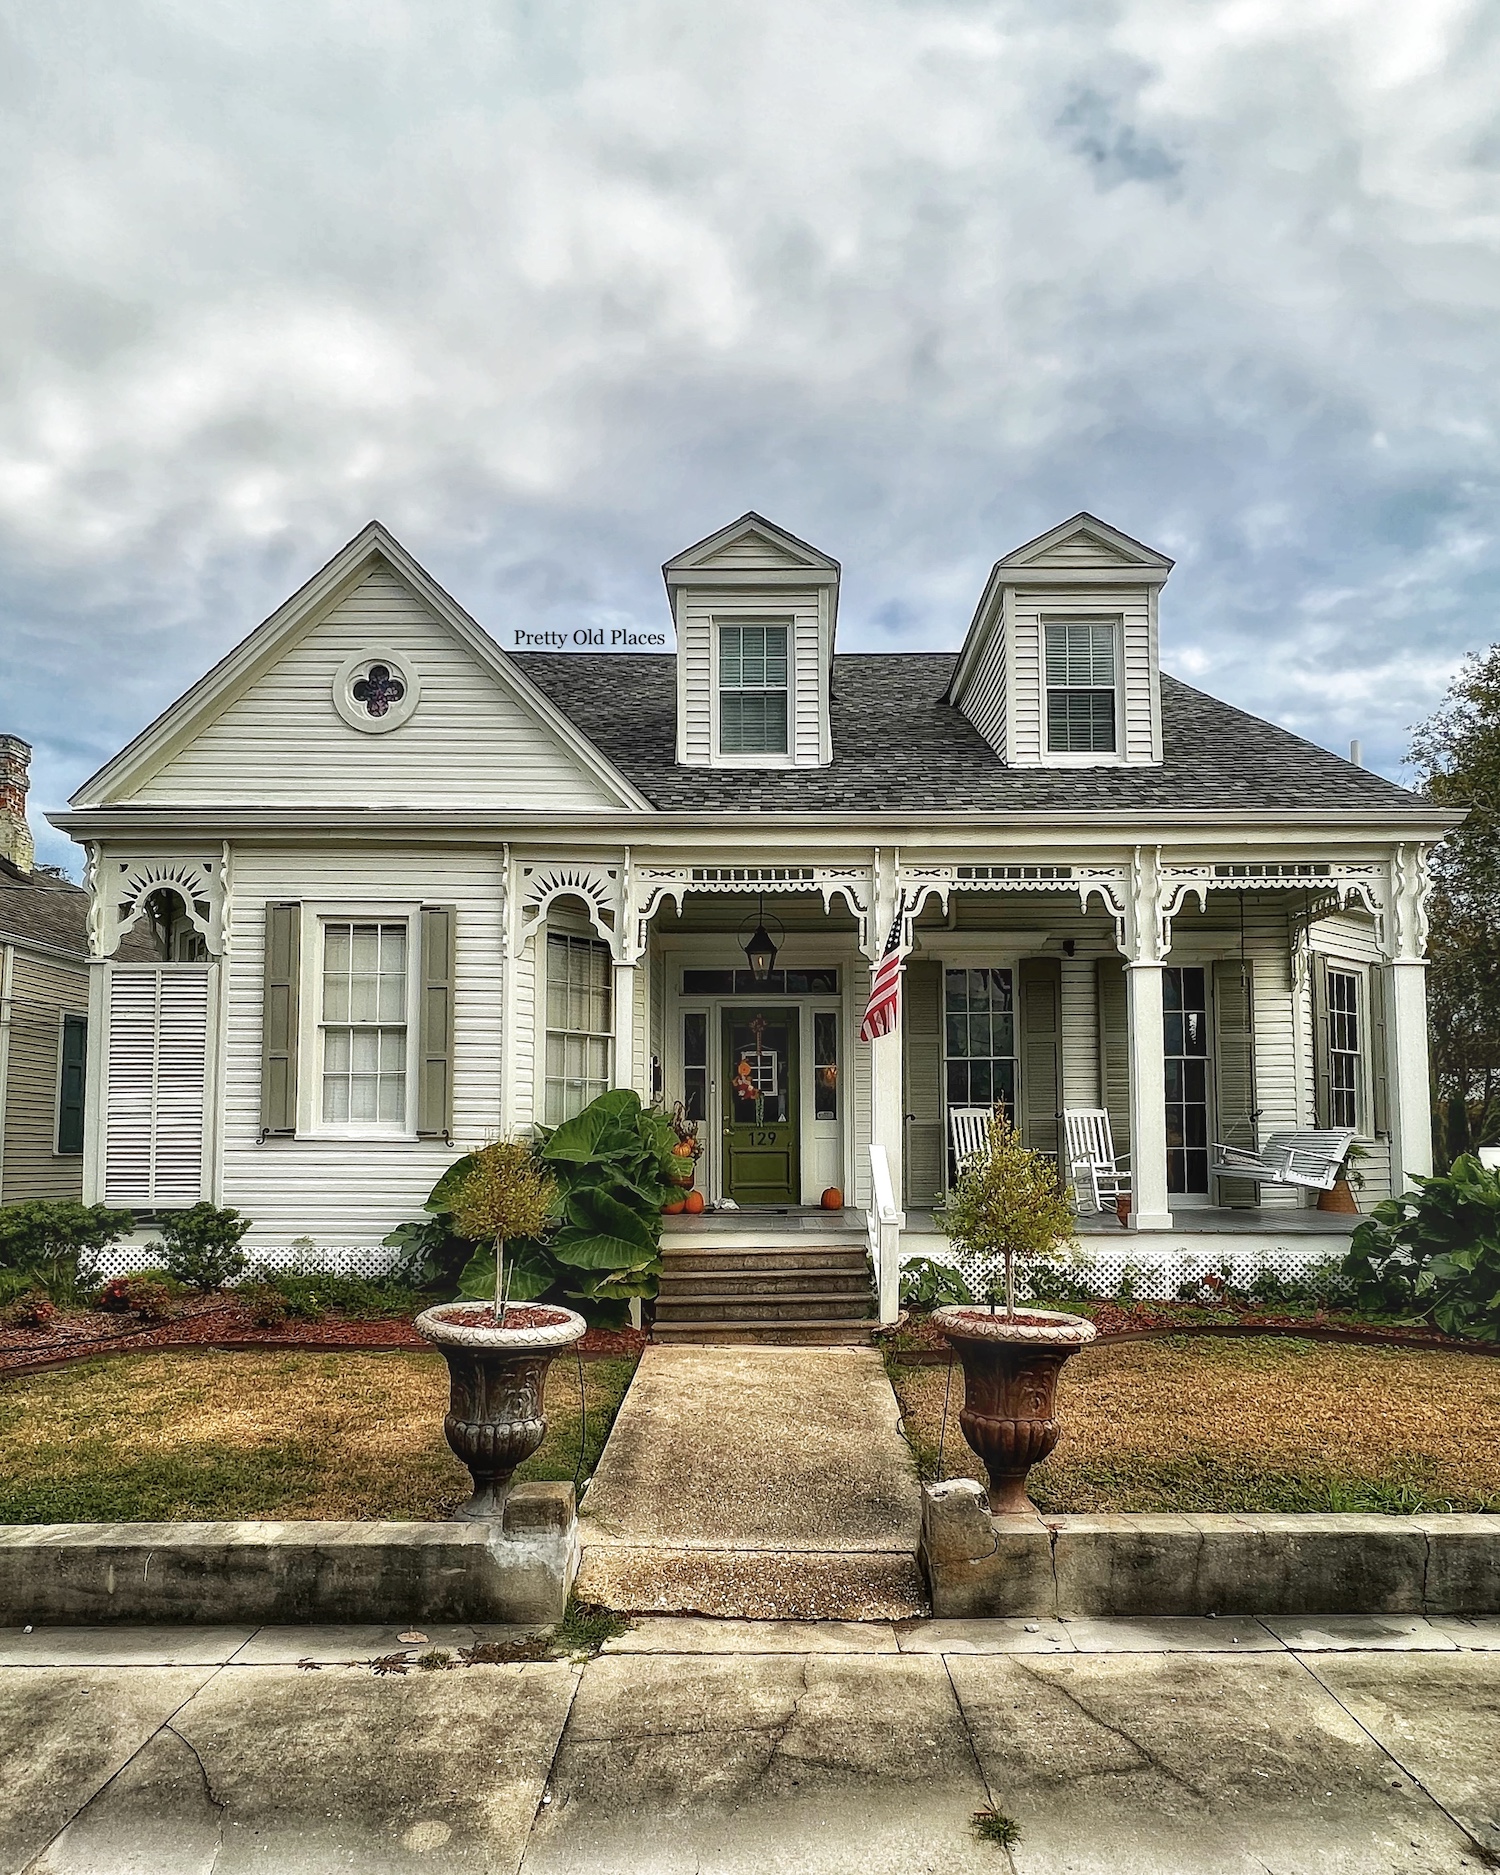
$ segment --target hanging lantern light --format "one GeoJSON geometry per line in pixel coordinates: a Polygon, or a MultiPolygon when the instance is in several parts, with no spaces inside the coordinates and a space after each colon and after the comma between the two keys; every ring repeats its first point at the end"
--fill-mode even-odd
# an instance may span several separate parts
{"type": "Polygon", "coordinates": [[[746,958],[753,978],[757,983],[767,983],[776,962],[777,946],[766,929],[764,917],[764,902],[762,894],[759,901],[758,920],[755,930],[744,946],[746,958]]]}

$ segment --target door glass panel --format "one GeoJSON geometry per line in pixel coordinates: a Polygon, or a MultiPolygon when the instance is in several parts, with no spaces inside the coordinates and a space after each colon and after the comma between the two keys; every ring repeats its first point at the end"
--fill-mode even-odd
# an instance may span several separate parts
{"type": "Polygon", "coordinates": [[[707,1109],[708,1070],[708,1018],[705,1011],[683,1013],[684,1110],[686,1119],[700,1121],[705,1118],[707,1109]]]}
{"type": "Polygon", "coordinates": [[[838,1119],[838,1014],[830,1011],[814,1013],[814,1069],[815,1119],[838,1119]]]}
{"type": "Polygon", "coordinates": [[[1164,1062],[1166,1097],[1167,1182],[1169,1194],[1206,1194],[1209,1189],[1208,1050],[1207,972],[1201,967],[1167,967],[1163,974],[1164,1034],[1164,1062]]]}
{"type": "Polygon", "coordinates": [[[747,1018],[733,1017],[730,1024],[730,1059],[728,1066],[732,1123],[739,1125],[769,1126],[789,1118],[789,1078],[790,1056],[788,1019],[757,1014],[747,1018]]]}

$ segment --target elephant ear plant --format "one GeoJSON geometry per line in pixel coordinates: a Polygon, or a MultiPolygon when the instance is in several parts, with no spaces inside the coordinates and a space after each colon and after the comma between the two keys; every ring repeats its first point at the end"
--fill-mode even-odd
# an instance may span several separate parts
{"type": "Polygon", "coordinates": [[[1355,1229],[1341,1273],[1359,1310],[1373,1315],[1432,1322],[1445,1333],[1471,1339],[1500,1340],[1500,1175],[1483,1167],[1475,1156],[1458,1156],[1447,1176],[1415,1177],[1416,1192],[1381,1201],[1355,1229]]]}
{"type": "MultiPolygon", "coordinates": [[[[661,1207],[672,1191],[667,1175],[676,1136],[666,1115],[644,1106],[632,1090],[610,1090],[556,1129],[539,1128],[539,1142],[514,1148],[531,1155],[555,1189],[548,1217],[531,1230],[507,1235],[506,1291],[509,1301],[565,1300],[601,1326],[623,1326],[631,1299],[655,1296],[660,1272],[661,1207]]],[[[435,1243],[449,1233],[478,1245],[458,1280],[462,1296],[483,1300],[494,1292],[493,1233],[459,1207],[482,1155],[476,1152],[454,1163],[438,1182],[425,1204],[433,1224],[404,1226],[387,1241],[413,1251],[430,1230],[435,1243]]]]}
{"type": "MultiPolygon", "coordinates": [[[[454,1226],[467,1240],[493,1244],[493,1320],[503,1328],[509,1292],[505,1279],[505,1244],[512,1238],[537,1243],[555,1222],[556,1185],[539,1162],[531,1146],[521,1141],[496,1141],[473,1155],[467,1175],[456,1195],[453,1208],[454,1226]]],[[[474,1260],[484,1264],[486,1281],[489,1275],[488,1257],[482,1252],[474,1260]]],[[[465,1271],[465,1293],[470,1293],[469,1272],[465,1271]]]]}

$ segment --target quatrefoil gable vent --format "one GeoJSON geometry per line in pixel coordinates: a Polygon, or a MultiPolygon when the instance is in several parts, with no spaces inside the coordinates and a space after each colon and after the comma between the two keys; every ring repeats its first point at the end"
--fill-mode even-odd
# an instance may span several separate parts
{"type": "Polygon", "coordinates": [[[420,687],[416,673],[402,656],[386,650],[371,649],[344,663],[333,685],[333,703],[344,721],[362,733],[381,734],[399,728],[410,718],[419,701],[420,687]]]}

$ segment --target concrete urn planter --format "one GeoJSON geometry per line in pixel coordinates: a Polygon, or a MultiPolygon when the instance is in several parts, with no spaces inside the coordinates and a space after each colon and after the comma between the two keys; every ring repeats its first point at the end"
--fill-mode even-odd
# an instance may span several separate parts
{"type": "Polygon", "coordinates": [[[443,1424],[447,1442],[474,1478],[474,1496],[455,1513],[466,1518],[499,1518],[516,1468],[540,1448],[546,1429],[544,1398],[547,1371],[555,1356],[584,1336],[588,1325],[578,1313],[556,1305],[512,1305],[506,1326],[495,1326],[488,1305],[456,1302],[429,1309],[417,1317],[414,1326],[443,1353],[450,1375],[450,1405],[443,1424]]]}
{"type": "Polygon", "coordinates": [[[1057,1376],[1063,1364],[1097,1335],[1093,1323],[1071,1314],[1020,1308],[1013,1319],[975,1306],[947,1306],[934,1311],[932,1319],[958,1353],[964,1369],[965,1395],[959,1421],[967,1442],[983,1461],[988,1475],[991,1510],[996,1513],[1035,1512],[1025,1486],[1029,1470],[1053,1451],[1062,1431],[1054,1411],[1057,1376]]]}

